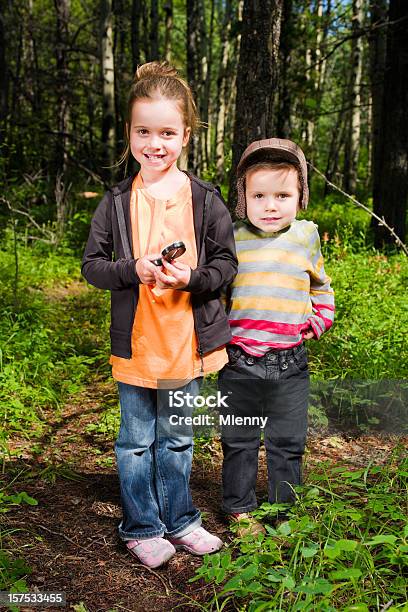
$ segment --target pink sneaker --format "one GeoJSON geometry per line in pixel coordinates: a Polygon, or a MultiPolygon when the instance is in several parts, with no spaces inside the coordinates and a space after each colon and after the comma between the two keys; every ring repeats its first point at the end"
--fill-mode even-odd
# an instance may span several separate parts
{"type": "Polygon", "coordinates": [[[141,561],[145,565],[150,568],[156,568],[167,562],[176,552],[176,550],[170,542],[162,537],[156,537],[143,540],[136,540],[126,541],[126,545],[129,551],[141,561]]]}
{"type": "Polygon", "coordinates": [[[211,534],[202,527],[199,527],[186,535],[179,537],[172,537],[168,540],[178,549],[183,549],[195,555],[203,555],[215,552],[223,546],[223,543],[220,538],[211,534]]]}

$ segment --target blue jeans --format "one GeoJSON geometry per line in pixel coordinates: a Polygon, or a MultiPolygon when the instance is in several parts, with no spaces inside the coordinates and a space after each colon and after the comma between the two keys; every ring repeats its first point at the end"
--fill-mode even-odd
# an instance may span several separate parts
{"type": "Polygon", "coordinates": [[[260,426],[250,419],[263,417],[267,419],[264,429],[264,440],[268,472],[268,502],[273,503],[292,503],[296,500],[293,487],[302,483],[301,464],[306,442],[309,387],[309,375],[306,349],[303,344],[287,350],[272,350],[260,358],[251,357],[235,345],[228,345],[229,362],[219,374],[218,383],[222,394],[228,397],[228,408],[223,408],[220,415],[236,420],[221,427],[224,460],[223,465],[223,495],[222,510],[227,513],[238,513],[249,512],[258,506],[255,492],[258,467],[258,455],[261,433],[260,426]],[[239,419],[247,425],[241,425],[239,419]]]}
{"type": "MultiPolygon", "coordinates": [[[[119,434],[115,444],[115,448],[120,484],[123,518],[119,526],[119,534],[122,540],[145,539],[167,535],[180,537],[189,533],[201,524],[200,512],[193,505],[189,485],[193,451],[192,429],[184,427],[181,431],[169,426],[169,415],[175,412],[169,405],[169,391],[145,388],[118,382],[121,411],[121,421],[119,434]]],[[[198,393],[199,385],[196,379],[181,389],[194,395],[198,393]]]]}

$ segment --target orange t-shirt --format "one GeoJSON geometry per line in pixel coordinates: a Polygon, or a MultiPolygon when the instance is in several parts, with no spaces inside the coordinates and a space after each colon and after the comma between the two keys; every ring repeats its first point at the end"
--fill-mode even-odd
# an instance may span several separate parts
{"type": "MultiPolygon", "coordinates": [[[[207,373],[221,369],[228,360],[225,348],[221,347],[205,355],[202,360],[197,351],[198,345],[194,325],[191,297],[189,292],[171,289],[161,290],[149,285],[139,284],[139,298],[132,331],[132,356],[129,360],[111,355],[112,375],[117,381],[148,388],[175,388],[183,385],[192,379],[207,373]]],[[[159,252],[166,246],[177,240],[182,240],[186,246],[186,252],[178,259],[193,269],[197,267],[197,254],[194,231],[192,197],[190,180],[186,177],[186,182],[169,200],[161,200],[154,197],[144,187],[139,173],[133,181],[130,204],[133,250],[135,258],[159,252]]]]}

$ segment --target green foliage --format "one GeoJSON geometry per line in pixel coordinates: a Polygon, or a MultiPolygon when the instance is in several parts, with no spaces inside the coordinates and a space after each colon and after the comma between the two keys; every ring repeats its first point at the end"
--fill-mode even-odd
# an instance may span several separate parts
{"type": "Polygon", "coordinates": [[[192,581],[202,578],[214,585],[217,592],[208,609],[218,610],[226,599],[232,599],[237,608],[255,612],[274,610],[297,611],[379,610],[392,599],[396,609],[401,609],[408,601],[407,585],[405,577],[408,565],[408,534],[407,511],[408,461],[405,451],[399,448],[386,467],[374,466],[352,471],[342,467],[320,466],[309,475],[307,486],[298,488],[298,504],[286,510],[290,518],[276,526],[269,525],[282,510],[282,505],[263,504],[253,515],[265,522],[267,533],[236,540],[229,550],[206,557],[192,581]]]}
{"type": "MultiPolygon", "coordinates": [[[[12,534],[13,530],[6,530],[0,527],[0,591],[7,590],[15,592],[27,592],[28,588],[25,578],[31,571],[22,558],[16,557],[13,551],[7,551],[3,549],[3,542],[9,538],[12,534]]],[[[18,505],[24,504],[33,505],[37,505],[38,502],[24,491],[12,494],[6,494],[6,490],[4,486],[0,490],[0,514],[8,512],[18,505]]]]}
{"type": "MultiPolygon", "coordinates": [[[[329,240],[335,240],[337,236],[340,241],[347,244],[348,247],[360,248],[366,244],[366,235],[368,231],[370,220],[370,216],[366,212],[338,193],[333,193],[323,198],[317,197],[323,186],[318,176],[313,184],[311,201],[306,212],[302,212],[301,216],[318,224],[319,228],[319,232],[322,237],[326,234],[329,240]]],[[[371,202],[364,201],[363,203],[370,207],[371,202]]]]}
{"type": "Polygon", "coordinates": [[[404,331],[408,323],[408,295],[402,288],[407,285],[408,273],[408,262],[405,256],[398,254],[386,256],[368,248],[357,249],[348,239],[347,233],[343,233],[342,238],[337,235],[323,247],[326,271],[332,278],[332,285],[335,291],[336,313],[333,329],[317,343],[308,343],[312,356],[312,371],[315,376],[321,379],[349,377],[376,380],[383,378],[403,379],[407,377],[408,348],[404,331]]]}
{"type": "Polygon", "coordinates": [[[52,251],[45,254],[42,245],[37,248],[26,249],[19,245],[19,275],[16,295],[14,286],[15,263],[11,248],[1,252],[1,268],[0,275],[2,283],[0,333],[4,340],[0,352],[0,421],[3,426],[1,442],[4,448],[7,436],[12,433],[32,437],[40,434],[44,427],[42,408],[53,407],[57,414],[63,400],[67,397],[80,391],[86,382],[90,368],[104,361],[107,335],[106,330],[106,296],[101,292],[91,292],[84,302],[87,291],[85,285],[79,282],[79,261],[72,256],[62,256],[52,251]],[[67,287],[74,285],[73,295],[67,287]],[[102,339],[98,336],[98,328],[102,339]],[[54,289],[56,283],[59,289],[54,289]]]}
{"type": "MultiPolygon", "coordinates": [[[[120,420],[120,409],[116,398],[107,404],[105,399],[106,408],[97,423],[91,423],[86,426],[86,431],[95,435],[105,440],[107,439],[114,440],[119,430],[120,420]]],[[[109,463],[110,458],[107,458],[109,463]]]]}

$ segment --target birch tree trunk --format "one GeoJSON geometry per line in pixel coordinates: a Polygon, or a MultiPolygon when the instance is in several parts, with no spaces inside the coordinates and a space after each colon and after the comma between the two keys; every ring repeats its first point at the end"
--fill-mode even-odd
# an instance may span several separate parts
{"type": "Polygon", "coordinates": [[[360,145],[361,121],[361,90],[362,68],[363,39],[361,33],[364,17],[364,0],[353,0],[353,10],[352,33],[354,37],[352,40],[351,63],[351,69],[349,85],[349,104],[351,108],[348,115],[348,132],[345,145],[344,172],[344,190],[349,193],[356,194],[358,165],[360,145]]]}
{"type": "Polygon", "coordinates": [[[115,0],[113,7],[114,31],[113,49],[114,51],[114,88],[115,92],[114,99],[115,116],[114,114],[115,138],[115,156],[119,155],[124,145],[123,137],[124,131],[123,119],[121,110],[126,107],[126,93],[129,86],[128,79],[126,76],[128,72],[127,68],[128,64],[127,59],[126,38],[129,22],[126,17],[126,13],[124,0],[115,0]]]}
{"type": "MultiPolygon", "coordinates": [[[[104,163],[109,166],[113,164],[115,152],[115,108],[114,69],[113,36],[113,21],[112,4],[111,0],[101,0],[101,62],[103,86],[103,97],[102,134],[103,156],[104,163]]],[[[107,168],[106,175],[110,176],[110,172],[107,168]]]]}

